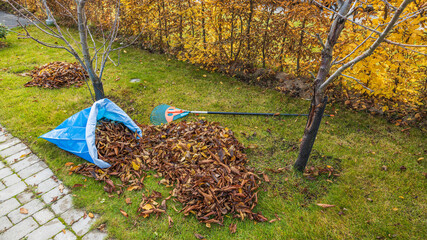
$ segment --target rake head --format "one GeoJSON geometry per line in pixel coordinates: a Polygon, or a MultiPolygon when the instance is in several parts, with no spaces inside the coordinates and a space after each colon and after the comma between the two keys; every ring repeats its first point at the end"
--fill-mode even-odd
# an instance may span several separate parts
{"type": "Polygon", "coordinates": [[[191,112],[183,110],[164,104],[163,104],[154,108],[150,116],[150,121],[153,125],[157,125],[166,124],[173,121],[186,116],[191,112]]]}

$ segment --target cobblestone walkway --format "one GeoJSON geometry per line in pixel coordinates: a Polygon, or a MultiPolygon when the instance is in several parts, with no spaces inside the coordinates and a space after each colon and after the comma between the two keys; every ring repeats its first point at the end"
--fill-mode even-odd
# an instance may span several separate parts
{"type": "Polygon", "coordinates": [[[27,240],[60,239],[75,239],[80,238],[84,240],[95,239],[105,239],[107,234],[96,229],[89,231],[92,225],[99,216],[95,215],[91,218],[82,210],[74,209],[72,205],[72,195],[69,189],[62,184],[44,162],[31,152],[29,148],[18,139],[10,135],[0,124],[0,155],[4,160],[0,161],[0,240],[29,239],[27,240]]]}

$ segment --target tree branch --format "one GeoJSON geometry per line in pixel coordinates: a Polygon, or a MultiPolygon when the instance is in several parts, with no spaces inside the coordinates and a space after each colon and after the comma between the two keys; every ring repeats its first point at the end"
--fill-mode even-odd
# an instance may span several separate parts
{"type": "Polygon", "coordinates": [[[370,92],[374,92],[375,91],[369,88],[365,85],[363,84],[365,83],[361,82],[362,81],[354,77],[343,74],[340,74],[343,76],[354,80],[364,88],[370,91],[370,92]]]}
{"type": "Polygon", "coordinates": [[[362,54],[358,56],[352,60],[348,62],[339,68],[320,86],[320,90],[322,90],[331,82],[340,75],[346,69],[352,66],[358,62],[362,60],[371,55],[380,44],[382,42],[383,42],[387,34],[391,31],[394,26],[394,25],[399,18],[406,6],[414,0],[404,0],[384,30],[372,45],[362,54]]]}

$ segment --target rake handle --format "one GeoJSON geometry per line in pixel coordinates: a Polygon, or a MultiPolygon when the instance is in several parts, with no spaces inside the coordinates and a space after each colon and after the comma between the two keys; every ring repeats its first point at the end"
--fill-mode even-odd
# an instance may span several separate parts
{"type": "Polygon", "coordinates": [[[295,114],[277,113],[257,113],[239,112],[219,112],[201,111],[189,111],[190,113],[201,114],[212,114],[231,115],[249,115],[268,116],[308,116],[308,114],[295,114]]]}

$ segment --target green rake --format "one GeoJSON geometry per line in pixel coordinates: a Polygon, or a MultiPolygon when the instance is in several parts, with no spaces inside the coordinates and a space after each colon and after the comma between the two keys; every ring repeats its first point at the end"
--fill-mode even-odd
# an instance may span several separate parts
{"type": "Polygon", "coordinates": [[[181,118],[186,117],[189,113],[200,114],[210,114],[233,115],[246,115],[267,116],[308,116],[308,114],[299,114],[277,113],[259,113],[237,112],[222,112],[200,111],[191,111],[179,109],[165,104],[163,104],[154,108],[150,116],[150,120],[152,124],[157,125],[166,124],[181,118]]]}

